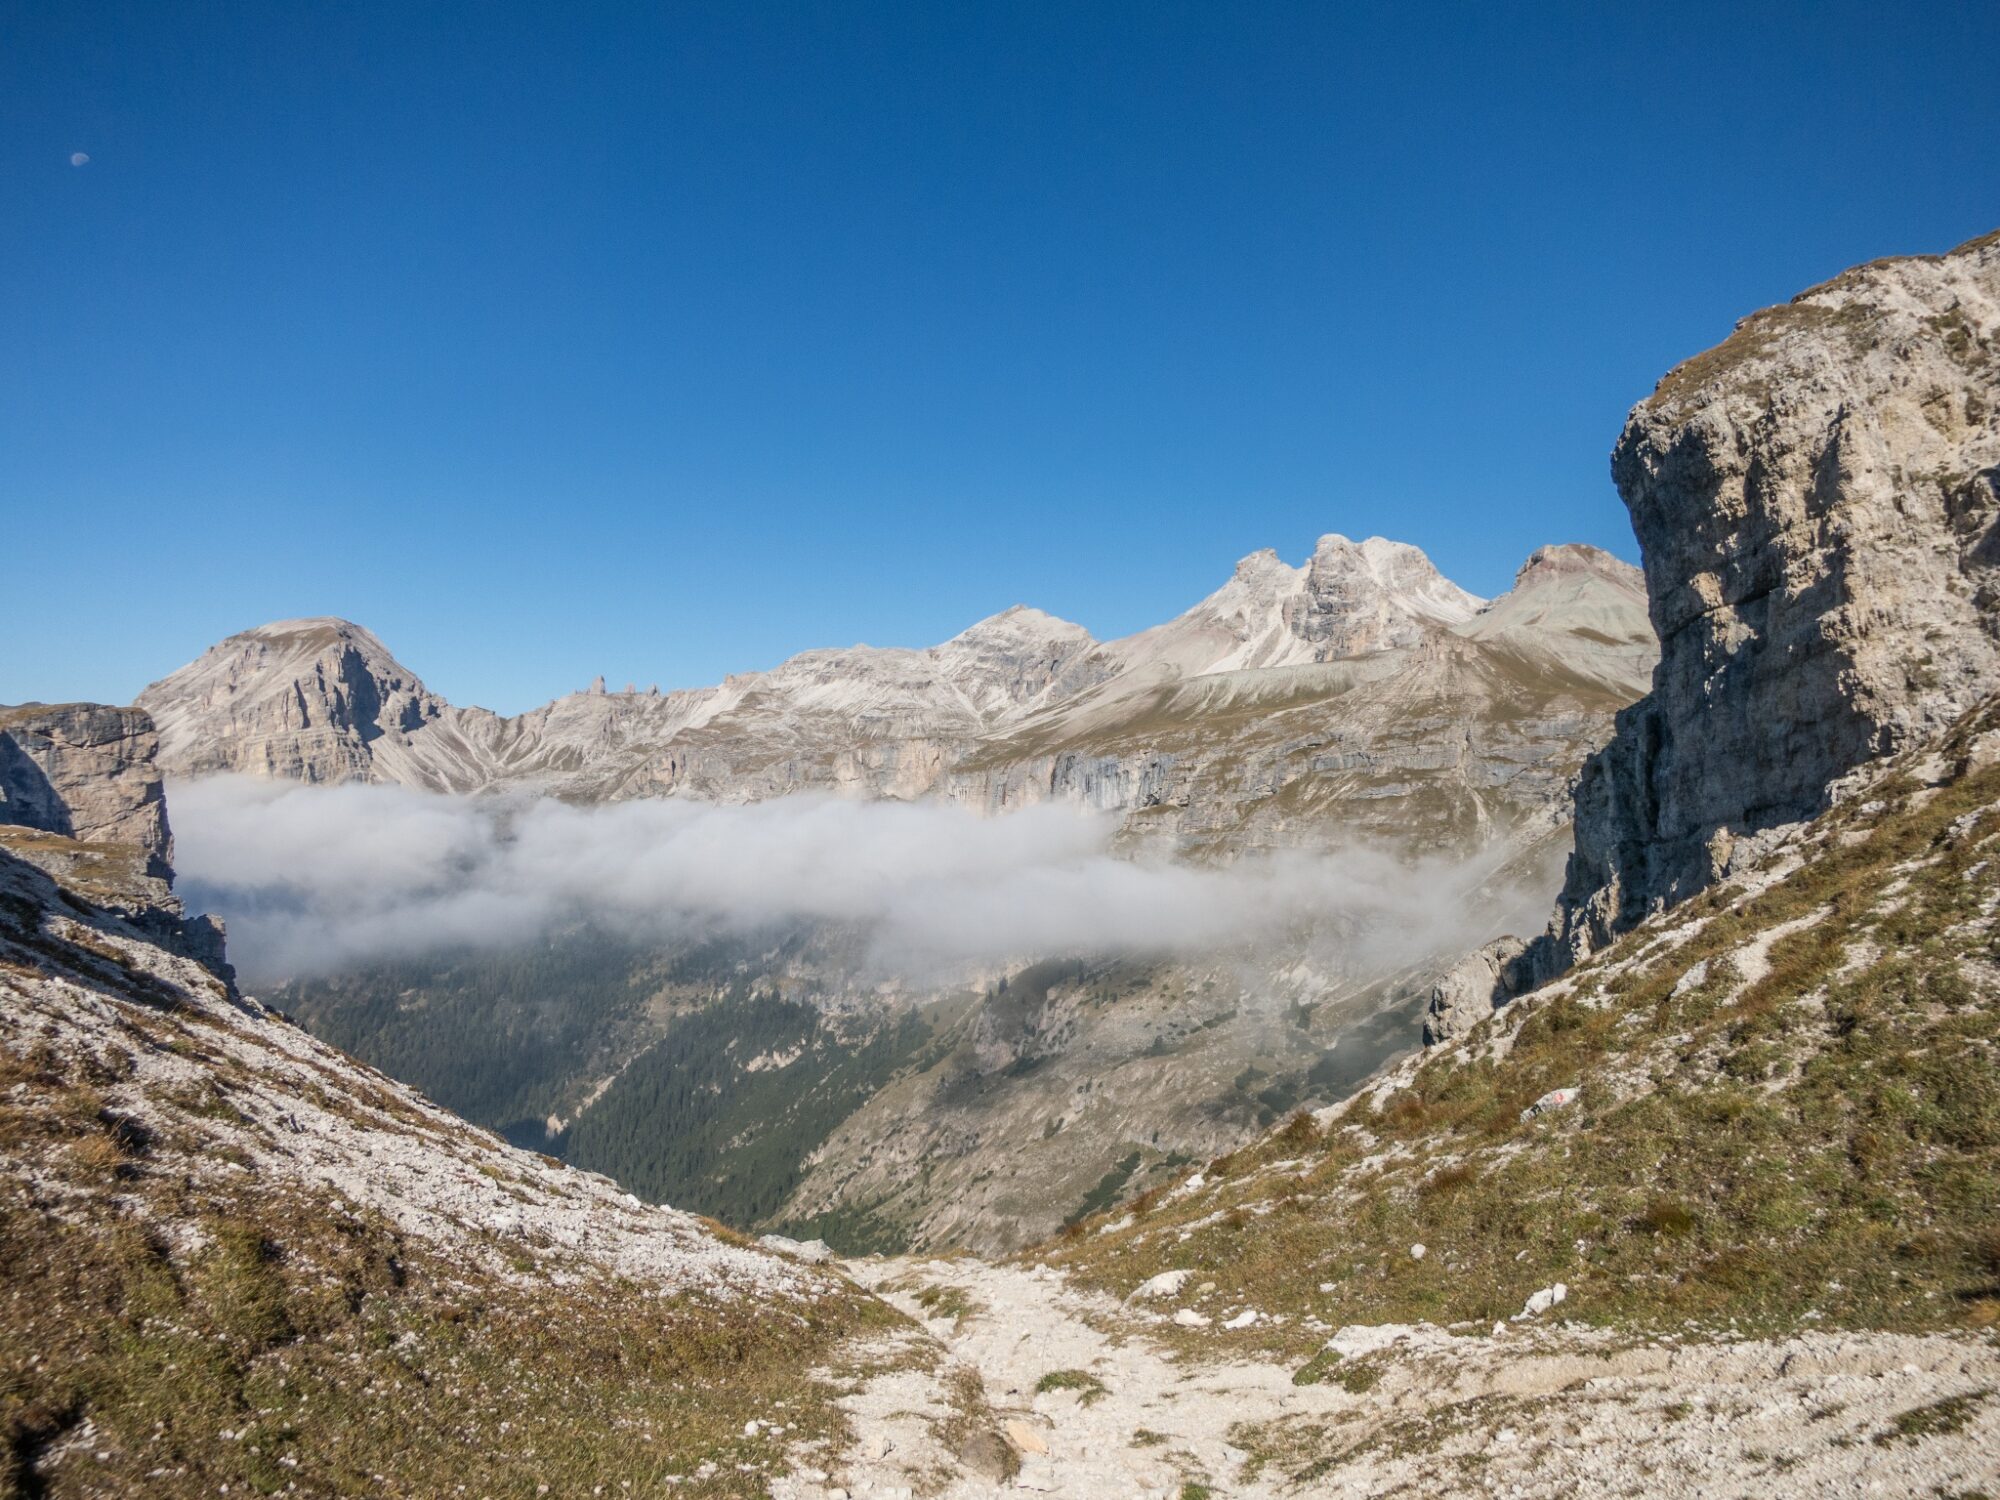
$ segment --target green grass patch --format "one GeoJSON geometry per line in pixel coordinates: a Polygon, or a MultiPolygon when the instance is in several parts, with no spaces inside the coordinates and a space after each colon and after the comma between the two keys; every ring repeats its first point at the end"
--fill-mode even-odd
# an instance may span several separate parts
{"type": "Polygon", "coordinates": [[[1879,1446],[1888,1446],[1901,1442],[1914,1443],[1930,1437],[1950,1436],[1963,1430],[1971,1421],[1979,1406],[1993,1394],[1990,1388],[1982,1389],[1947,1398],[1905,1411],[1894,1418],[1890,1429],[1874,1437],[1873,1442],[1879,1446]]]}
{"type": "Polygon", "coordinates": [[[1085,1371],[1073,1369],[1065,1369],[1045,1373],[1036,1383],[1035,1390],[1038,1395],[1058,1391],[1075,1391],[1081,1404],[1090,1405],[1108,1394],[1107,1389],[1099,1379],[1085,1371]]]}

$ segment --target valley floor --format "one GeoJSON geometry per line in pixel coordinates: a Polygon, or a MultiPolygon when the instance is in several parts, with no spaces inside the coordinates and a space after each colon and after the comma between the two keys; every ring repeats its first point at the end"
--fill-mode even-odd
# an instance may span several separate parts
{"type": "Polygon", "coordinates": [[[1220,1326],[1246,1310],[1181,1298],[1215,1316],[1206,1329],[1178,1328],[1164,1315],[1075,1288],[1053,1267],[963,1260],[870,1259],[846,1264],[848,1274],[918,1320],[926,1331],[874,1344],[859,1365],[820,1373],[842,1387],[856,1440],[833,1473],[813,1467],[811,1454],[773,1489],[777,1500],[877,1500],[924,1495],[963,1500],[1025,1491],[1077,1497],[1508,1495],[1964,1497],[2000,1490],[2000,1349],[1978,1336],[1827,1333],[1770,1341],[1687,1343],[1616,1338],[1575,1325],[1518,1324],[1463,1337],[1428,1325],[1343,1330],[1333,1342],[1348,1353],[1347,1380],[1298,1385],[1291,1368],[1230,1350],[1237,1337],[1220,1326]]]}

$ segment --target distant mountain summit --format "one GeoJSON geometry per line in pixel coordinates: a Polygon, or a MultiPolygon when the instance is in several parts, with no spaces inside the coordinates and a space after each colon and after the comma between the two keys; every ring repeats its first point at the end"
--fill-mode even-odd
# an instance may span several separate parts
{"type": "Polygon", "coordinates": [[[463,715],[433,694],[367,629],[340,618],[322,617],[275,621],[227,638],[190,665],[142,693],[139,705],[152,714],[161,736],[160,762],[175,774],[196,775],[228,770],[302,781],[403,780],[416,764],[400,752],[421,732],[463,715]]]}
{"type": "Polygon", "coordinates": [[[520,786],[587,800],[682,794],[742,802],[813,788],[867,797],[937,797],[993,810],[1045,799],[1073,800],[1129,816],[1179,842],[1282,843],[1307,838],[1322,816],[1281,817],[1273,798],[1362,803],[1429,793],[1440,774],[1459,788],[1446,800],[1469,811],[1468,782],[1541,807],[1608,728],[1608,714],[1642,692],[1655,655],[1639,571],[1591,547],[1544,547],[1522,568],[1514,590],[1489,603],[1452,583],[1413,545],[1328,534],[1298,567],[1265,550],[1244,558],[1220,589],[1172,620],[1120,640],[1097,642],[1084,627],[1017,604],[928,649],[853,647],[806,651],[769,671],[734,675],[711,687],[667,692],[577,692],[514,718],[445,703],[364,627],[332,617],[275,622],[232,636],[139,696],[161,729],[161,763],[178,776],[230,771],[320,783],[366,780],[457,792],[520,786]],[[1470,724],[1471,752],[1444,766],[1407,720],[1420,681],[1427,722],[1470,724]],[[1378,779],[1405,785],[1364,799],[1341,795],[1378,779]],[[1328,730],[1349,749],[1325,755],[1328,730]],[[1247,757],[1260,767],[1246,784],[1239,773],[1247,757]]]}

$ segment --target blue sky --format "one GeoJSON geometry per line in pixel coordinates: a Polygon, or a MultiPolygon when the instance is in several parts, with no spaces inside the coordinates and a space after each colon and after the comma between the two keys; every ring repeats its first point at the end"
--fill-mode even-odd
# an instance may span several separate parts
{"type": "Polygon", "coordinates": [[[1736,318],[1866,258],[1946,248],[2000,224],[2000,7],[1988,4],[1770,6],[1126,4],[47,4],[0,0],[0,623],[0,699],[125,698],[228,632],[288,614],[356,617],[450,698],[516,711],[590,679],[694,684],[825,643],[926,644],[1019,600],[1115,635],[1167,617],[1223,581],[1235,557],[1267,545],[1298,561],[1323,530],[1413,540],[1461,584],[1491,594],[1537,543],[1581,539],[1636,555],[1605,464],[1624,413],[1671,364],[1725,336],[1736,318]]]}

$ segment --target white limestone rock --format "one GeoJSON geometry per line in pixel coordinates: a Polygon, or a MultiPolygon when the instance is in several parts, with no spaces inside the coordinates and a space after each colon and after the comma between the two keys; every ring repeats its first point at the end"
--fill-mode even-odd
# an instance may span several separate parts
{"type": "Polygon", "coordinates": [[[1576,843],[1555,934],[1557,951],[1538,962],[1549,972],[1730,872],[1756,836],[1812,816],[1838,797],[1849,772],[1941,732],[2000,680],[2000,232],[1946,253],[1871,262],[1744,320],[1725,343],[1676,367],[1630,415],[1611,465],[1642,547],[1654,628],[1664,647],[1649,697],[1620,715],[1616,738],[1587,765],[1578,791],[1576,843]]]}

